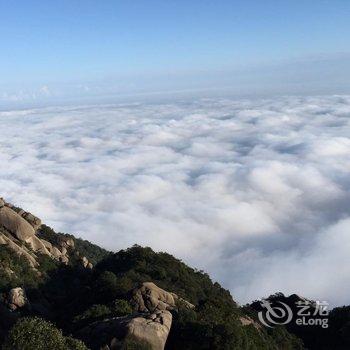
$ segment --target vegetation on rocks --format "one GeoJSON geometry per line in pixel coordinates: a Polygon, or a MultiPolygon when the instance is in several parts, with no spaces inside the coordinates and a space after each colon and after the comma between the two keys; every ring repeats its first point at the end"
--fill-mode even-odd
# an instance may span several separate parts
{"type": "Polygon", "coordinates": [[[28,263],[26,259],[20,256],[15,255],[12,251],[5,246],[0,246],[0,293],[15,287],[20,286],[26,288],[30,288],[36,286],[38,282],[37,274],[33,270],[28,263]]]}
{"type": "Polygon", "coordinates": [[[64,337],[61,330],[57,329],[53,324],[37,317],[29,318],[26,317],[19,320],[10,331],[3,345],[3,350],[45,350],[49,349],[62,350],[87,350],[86,346],[80,341],[71,337],[64,337]]]}
{"type": "MultiPolygon", "coordinates": [[[[136,246],[112,254],[90,242],[57,232],[45,225],[38,226],[39,219],[17,208],[11,214],[15,221],[29,232],[25,237],[31,245],[16,238],[17,231],[12,232],[0,224],[0,344],[3,350],[39,350],[43,349],[74,350],[99,350],[105,346],[116,349],[163,349],[174,350],[180,349],[193,350],[256,350],[296,350],[306,348],[311,349],[350,349],[350,307],[335,308],[329,315],[329,329],[314,328],[304,329],[290,326],[271,328],[264,327],[258,320],[259,302],[241,308],[232,298],[229,292],[216,283],[205,273],[192,268],[169,254],[161,252],[156,253],[151,248],[136,246]],[[10,295],[14,295],[14,289],[25,299],[18,303],[9,302],[10,295]],[[28,231],[28,223],[35,225],[28,231]]],[[[270,298],[287,302],[295,297],[285,297],[280,293],[270,298]]],[[[7,205],[6,212],[13,208],[2,201],[0,211],[7,205]]],[[[9,229],[12,223],[7,223],[9,229]]]]}

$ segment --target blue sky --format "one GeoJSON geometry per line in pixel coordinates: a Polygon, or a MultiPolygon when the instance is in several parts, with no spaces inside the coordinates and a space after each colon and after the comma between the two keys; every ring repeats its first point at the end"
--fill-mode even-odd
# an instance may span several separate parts
{"type": "Polygon", "coordinates": [[[281,90],[277,83],[282,79],[287,79],[286,93],[311,92],[339,93],[347,91],[350,74],[350,51],[349,47],[350,27],[350,1],[344,0],[262,1],[258,0],[244,1],[169,1],[136,0],[132,1],[75,1],[27,1],[0,2],[0,28],[1,44],[0,67],[0,98],[16,101],[61,97],[97,96],[179,90],[224,89],[239,93],[239,85],[243,93],[281,90]],[[289,81],[287,76],[297,78],[298,85],[289,81]],[[333,74],[324,76],[327,70],[333,74]]]}

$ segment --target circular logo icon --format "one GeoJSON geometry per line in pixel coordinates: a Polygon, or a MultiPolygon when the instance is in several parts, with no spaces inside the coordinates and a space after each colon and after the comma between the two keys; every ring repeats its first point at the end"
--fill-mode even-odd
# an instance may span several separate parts
{"type": "Polygon", "coordinates": [[[267,300],[262,300],[261,305],[265,310],[259,312],[258,317],[261,323],[268,327],[272,328],[277,325],[283,325],[287,324],[291,321],[293,317],[293,313],[291,308],[286,304],[280,301],[276,302],[274,306],[267,300]]]}

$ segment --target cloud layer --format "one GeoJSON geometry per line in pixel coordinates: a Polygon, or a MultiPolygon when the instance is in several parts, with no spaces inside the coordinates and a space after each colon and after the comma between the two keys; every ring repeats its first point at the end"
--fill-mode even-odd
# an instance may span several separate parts
{"type": "Polygon", "coordinates": [[[350,273],[350,97],[344,96],[301,98],[289,97],[270,100],[236,100],[207,99],[169,104],[140,104],[66,107],[0,112],[0,193],[9,200],[39,215],[56,230],[73,233],[114,251],[136,243],[172,253],[192,265],[205,270],[232,292],[235,299],[242,303],[279,291],[299,294],[337,304],[349,303],[350,273]]]}

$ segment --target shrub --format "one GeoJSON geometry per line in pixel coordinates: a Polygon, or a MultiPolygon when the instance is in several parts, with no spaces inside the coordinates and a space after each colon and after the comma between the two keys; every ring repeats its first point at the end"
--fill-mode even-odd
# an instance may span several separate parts
{"type": "Polygon", "coordinates": [[[112,272],[108,271],[103,271],[97,279],[96,284],[96,293],[99,299],[104,301],[110,301],[114,299],[117,295],[118,288],[117,283],[117,279],[116,275],[112,272]]]}
{"type": "Polygon", "coordinates": [[[117,299],[113,302],[112,311],[113,315],[118,317],[120,316],[124,316],[132,313],[132,310],[133,312],[131,305],[125,300],[121,299],[117,299]]]}
{"type": "Polygon", "coordinates": [[[2,350],[46,350],[50,349],[61,350],[89,350],[82,341],[69,337],[64,337],[61,331],[49,322],[37,317],[31,318],[27,317],[19,320],[10,331],[4,344],[2,350]]]}
{"type": "Polygon", "coordinates": [[[47,274],[48,273],[57,269],[58,268],[58,264],[55,260],[48,256],[43,254],[42,254],[38,256],[39,268],[40,272],[47,274]]]}
{"type": "Polygon", "coordinates": [[[60,233],[56,233],[53,229],[46,225],[42,225],[37,233],[39,237],[48,241],[53,245],[58,246],[63,238],[64,239],[70,238],[74,240],[75,247],[74,250],[79,252],[81,256],[85,256],[93,265],[97,264],[100,261],[107,256],[108,256],[109,252],[102,248],[86,240],[81,239],[77,238],[72,235],[60,233]]]}
{"type": "Polygon", "coordinates": [[[34,318],[21,318],[10,331],[3,347],[3,350],[45,350],[49,349],[62,350],[68,350],[64,337],[61,331],[52,324],[42,319],[36,317],[34,318]]]}
{"type": "Polygon", "coordinates": [[[75,322],[84,321],[91,321],[101,319],[111,314],[110,309],[105,305],[93,305],[82,314],[75,317],[74,320],[75,322]]]}
{"type": "Polygon", "coordinates": [[[89,350],[83,342],[74,338],[70,337],[67,337],[65,338],[66,342],[67,350],[89,350]]]}
{"type": "Polygon", "coordinates": [[[39,281],[38,277],[34,270],[30,266],[27,260],[22,256],[17,256],[16,253],[11,250],[5,246],[0,246],[0,291],[6,291],[11,288],[22,286],[25,288],[36,287],[39,281]]]}

